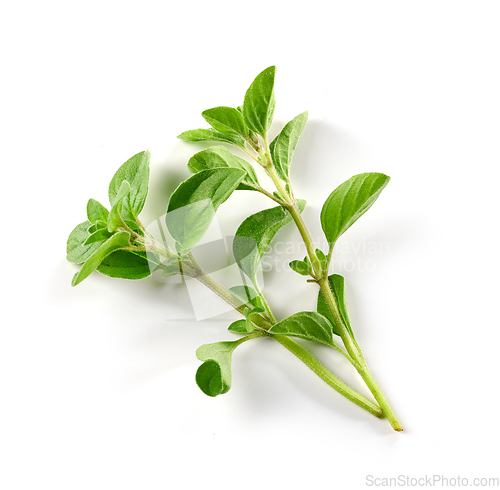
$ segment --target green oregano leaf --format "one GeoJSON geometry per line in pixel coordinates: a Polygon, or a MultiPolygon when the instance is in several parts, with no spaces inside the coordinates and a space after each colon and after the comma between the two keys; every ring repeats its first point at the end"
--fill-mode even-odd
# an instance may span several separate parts
{"type": "Polygon", "coordinates": [[[217,141],[223,142],[235,145],[241,147],[245,147],[245,140],[241,137],[237,135],[227,135],[211,129],[197,129],[186,131],[177,136],[179,139],[190,142],[217,141]]]}
{"type": "Polygon", "coordinates": [[[229,325],[228,330],[234,333],[239,333],[246,334],[253,330],[253,324],[252,327],[249,331],[248,328],[248,323],[246,319],[241,319],[234,322],[229,325]]]}
{"type": "MultiPolygon", "coordinates": [[[[252,215],[243,221],[236,233],[233,243],[233,254],[240,269],[255,283],[257,282],[256,275],[259,262],[271,243],[272,240],[278,231],[292,220],[290,213],[280,206],[264,210],[252,215]]],[[[301,213],[306,203],[302,200],[296,201],[301,213]]]]}
{"type": "Polygon", "coordinates": [[[250,304],[253,308],[253,312],[256,308],[260,308],[263,312],[265,309],[263,303],[260,297],[256,291],[251,287],[244,285],[237,286],[229,287],[229,291],[233,293],[236,297],[242,301],[242,304],[250,304]]]}
{"type": "Polygon", "coordinates": [[[274,86],[276,67],[271,66],[261,72],[252,83],[246,93],[243,105],[243,119],[247,127],[264,137],[272,122],[275,106],[274,86]]]}
{"type": "Polygon", "coordinates": [[[257,176],[254,169],[250,163],[234,155],[222,146],[214,146],[194,154],[190,159],[188,163],[188,167],[191,172],[196,173],[207,169],[227,167],[237,168],[245,171],[247,175],[237,189],[240,190],[256,190],[259,186],[257,176]]]}
{"type": "MultiPolygon", "coordinates": [[[[244,311],[245,320],[247,325],[247,329],[249,332],[253,330],[254,328],[251,321],[250,317],[251,311],[249,308],[245,308],[244,311]]],[[[258,310],[260,313],[260,308],[254,308],[256,309],[252,309],[252,313],[254,310],[258,310]]]]}
{"type": "MultiPolygon", "coordinates": [[[[92,224],[88,230],[89,234],[92,234],[99,230],[103,229],[107,229],[107,220],[106,218],[106,222],[99,220],[98,220],[93,224],[92,224]]],[[[108,211],[108,215],[109,217],[109,213],[108,211]]]]}
{"type": "Polygon", "coordinates": [[[219,206],[225,201],[238,186],[247,174],[242,170],[234,168],[215,168],[201,171],[195,174],[179,185],[170,198],[166,218],[167,227],[171,235],[179,245],[179,252],[183,255],[189,252],[201,239],[207,231],[219,206]]]}
{"type": "Polygon", "coordinates": [[[269,333],[278,334],[305,339],[305,340],[321,342],[330,346],[334,346],[332,331],[332,327],[329,321],[322,315],[316,312],[304,311],[292,315],[279,322],[269,329],[269,333]]]}
{"type": "Polygon", "coordinates": [[[106,229],[102,229],[102,228],[97,230],[89,236],[85,242],[85,245],[106,240],[111,237],[112,233],[111,233],[106,229]]]}
{"type": "Polygon", "coordinates": [[[299,260],[294,260],[289,263],[290,268],[294,271],[301,275],[305,276],[310,274],[311,270],[310,265],[309,265],[303,261],[299,260]]]}
{"type": "Polygon", "coordinates": [[[123,180],[117,193],[113,204],[108,216],[107,227],[109,232],[113,232],[117,230],[123,226],[124,222],[122,215],[125,200],[131,192],[131,187],[127,180],[123,180]]]}
{"type": "Polygon", "coordinates": [[[303,131],[307,122],[308,114],[308,110],[297,116],[284,126],[282,130],[270,144],[270,149],[273,162],[277,172],[280,178],[288,183],[289,177],[290,167],[295,149],[299,138],[303,131]]]}
{"type": "Polygon", "coordinates": [[[108,215],[109,213],[107,209],[100,203],[94,199],[90,199],[87,204],[87,216],[89,220],[94,224],[101,222],[107,222],[108,215]]]}
{"type": "Polygon", "coordinates": [[[198,369],[196,373],[196,382],[198,386],[202,391],[204,393],[209,396],[214,397],[227,392],[230,389],[225,382],[221,365],[217,362],[211,359],[209,359],[202,364],[198,369]]]}
{"type": "Polygon", "coordinates": [[[90,221],[86,221],[79,224],[73,229],[68,238],[66,252],[67,250],[67,260],[72,263],[81,264],[85,262],[99,247],[99,243],[86,243],[91,234],[88,230],[94,226],[90,221]]]}
{"type": "Polygon", "coordinates": [[[117,170],[110,183],[108,193],[111,206],[116,204],[118,193],[124,180],[130,184],[130,192],[123,202],[122,216],[127,219],[134,221],[143,208],[148,192],[150,151],[145,151],[137,154],[128,160],[117,170]]]}
{"type": "MultiPolygon", "coordinates": [[[[349,333],[354,339],[354,335],[351,326],[345,290],[345,283],[343,275],[333,274],[328,277],[329,285],[335,299],[339,308],[339,311],[349,333]]],[[[318,296],[317,305],[317,311],[328,319],[333,327],[333,334],[340,335],[340,332],[329,309],[323,294],[320,289],[318,296]]]]}
{"type": "Polygon", "coordinates": [[[169,258],[164,265],[164,267],[161,276],[165,278],[178,274],[181,272],[181,263],[179,257],[175,256],[169,258]]]}
{"type": "Polygon", "coordinates": [[[218,132],[232,136],[237,135],[245,138],[249,135],[249,130],[245,124],[242,115],[238,110],[231,107],[220,106],[203,111],[202,115],[207,122],[218,132]]]}
{"type": "Polygon", "coordinates": [[[321,224],[326,237],[332,247],[340,236],[371,207],[387,184],[389,183],[390,177],[380,173],[362,173],[354,176],[342,184],[333,191],[324,203],[321,213],[321,224]]]}
{"type": "Polygon", "coordinates": [[[197,358],[201,361],[205,361],[198,369],[196,376],[196,381],[201,390],[209,396],[215,396],[228,392],[231,386],[231,360],[233,351],[239,343],[239,341],[228,341],[202,345],[197,349],[196,354],[197,358]]]}
{"type": "Polygon", "coordinates": [[[116,251],[130,246],[130,235],[126,232],[116,232],[113,236],[103,243],[93,252],[91,256],[87,258],[79,272],[74,275],[72,282],[72,286],[75,286],[81,282],[91,274],[107,256],[116,251]]]}
{"type": "Polygon", "coordinates": [[[326,255],[325,255],[323,251],[317,248],[315,251],[317,257],[320,262],[322,270],[325,271],[328,267],[328,259],[326,255]]]}
{"type": "Polygon", "coordinates": [[[151,267],[145,252],[138,252],[134,253],[127,250],[118,250],[104,258],[97,268],[97,271],[110,277],[134,280],[142,279],[151,275],[151,267]]]}

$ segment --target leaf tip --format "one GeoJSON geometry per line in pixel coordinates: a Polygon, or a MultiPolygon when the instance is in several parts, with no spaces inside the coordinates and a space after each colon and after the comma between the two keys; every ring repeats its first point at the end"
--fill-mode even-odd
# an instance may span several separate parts
{"type": "Polygon", "coordinates": [[[71,286],[74,287],[80,283],[82,281],[78,279],[80,274],[78,271],[77,273],[75,273],[73,277],[71,282],[71,286]]]}

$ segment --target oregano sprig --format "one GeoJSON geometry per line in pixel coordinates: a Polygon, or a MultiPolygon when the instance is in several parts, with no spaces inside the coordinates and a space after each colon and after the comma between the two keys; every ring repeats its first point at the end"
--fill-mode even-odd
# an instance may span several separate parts
{"type": "Polygon", "coordinates": [[[391,178],[378,172],[355,175],[332,191],[324,203],[320,218],[329,249],[324,251],[315,246],[302,215],[306,202],[295,198],[292,184],[293,156],[307,122],[308,112],[303,112],[288,122],[270,143],[268,133],[275,111],[275,67],[271,66],[262,71],[254,80],[246,92],[241,106],[233,107],[222,105],[202,111],[202,117],[211,128],[184,131],[177,137],[188,142],[217,142],[214,146],[197,151],[186,163],[191,175],[177,187],[170,197],[164,222],[176,246],[170,249],[146,230],[139,219],[149,191],[149,151],[137,153],[120,167],[109,184],[109,209],[94,199],[87,202],[87,220],[76,226],[67,240],[67,261],[82,265],[71,282],[74,287],[96,270],[114,278],[141,279],[158,272],[163,278],[181,274],[201,282],[241,314],[242,318],[227,325],[228,335],[238,336],[237,340],[226,340],[201,346],[195,354],[202,363],[197,370],[195,379],[202,392],[211,397],[229,392],[232,382],[231,366],[233,353],[240,344],[262,338],[273,339],[290,351],[330,386],[349,400],[375,416],[385,416],[396,431],[402,431],[402,426],[367,366],[364,356],[356,340],[348,309],[344,276],[330,272],[332,254],[337,241],[377,200],[391,178]],[[294,222],[306,246],[307,256],[290,261],[289,268],[319,287],[316,311],[298,311],[284,318],[277,318],[258,280],[260,263],[278,231],[294,222]],[[220,206],[224,206],[234,192],[247,190],[249,199],[258,191],[274,201],[274,207],[266,208],[244,219],[236,231],[232,251],[236,263],[252,285],[238,284],[226,289],[202,270],[195,258],[196,248],[207,232],[220,206]],[[294,339],[304,342],[322,343],[349,360],[373,394],[374,402],[357,393],[321,364],[310,352],[294,339]],[[263,167],[269,182],[259,182],[254,165],[263,167]],[[236,154],[226,147],[234,147],[236,154]]]}

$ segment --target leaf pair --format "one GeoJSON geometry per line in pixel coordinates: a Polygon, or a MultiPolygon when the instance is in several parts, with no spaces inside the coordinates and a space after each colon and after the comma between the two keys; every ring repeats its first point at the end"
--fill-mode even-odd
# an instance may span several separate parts
{"type": "Polygon", "coordinates": [[[297,116],[284,126],[281,131],[271,143],[270,146],[271,155],[275,169],[281,179],[289,183],[289,178],[290,168],[293,156],[298,140],[304,129],[307,122],[308,114],[308,110],[297,116]]]}
{"type": "Polygon", "coordinates": [[[73,263],[83,264],[82,269],[73,277],[72,286],[77,285],[87,277],[95,270],[112,277],[132,279],[138,279],[146,277],[151,274],[146,254],[141,252],[125,250],[131,247],[130,234],[125,231],[118,231],[125,223],[129,228],[138,229],[135,221],[144,205],[148,190],[149,166],[149,151],[137,153],[119,168],[111,181],[108,191],[111,205],[111,211],[107,210],[104,206],[94,199],[90,199],[87,204],[87,214],[88,220],[78,225],[70,234],[67,244],[67,260],[73,263]]]}
{"type": "Polygon", "coordinates": [[[219,141],[245,148],[245,141],[251,140],[251,135],[250,126],[247,125],[241,110],[225,106],[220,106],[206,110],[202,114],[203,118],[212,126],[212,129],[201,129],[186,131],[180,134],[177,138],[187,141],[195,142],[198,141],[219,141]]]}
{"type": "MultiPolygon", "coordinates": [[[[313,269],[310,261],[308,256],[305,256],[303,260],[295,260],[290,262],[289,265],[291,269],[299,274],[304,276],[309,275],[313,276],[313,269]]],[[[320,249],[316,249],[315,252],[318,258],[321,265],[322,271],[326,271],[328,267],[328,261],[325,255],[320,249]]]]}
{"type": "Polygon", "coordinates": [[[213,129],[200,129],[187,131],[180,134],[178,138],[187,141],[219,141],[232,144],[241,147],[245,147],[245,142],[250,136],[250,129],[246,126],[240,111],[231,107],[221,106],[204,111],[202,115],[207,122],[211,125],[213,129]]]}
{"type": "MultiPolygon", "coordinates": [[[[271,66],[260,73],[255,79],[246,93],[242,111],[244,122],[250,129],[265,138],[272,122],[275,108],[275,97],[274,90],[276,67],[271,66]]],[[[291,162],[299,138],[307,122],[308,112],[306,111],[297,116],[284,126],[276,138],[271,142],[270,147],[271,156],[276,170],[281,179],[288,182],[291,162]]]]}
{"type": "Polygon", "coordinates": [[[213,129],[199,129],[184,132],[177,137],[187,141],[220,141],[243,147],[245,146],[245,141],[251,141],[251,131],[264,137],[271,124],[275,106],[274,84],[275,76],[275,67],[271,66],[259,74],[252,83],[245,95],[243,106],[237,109],[225,106],[221,106],[206,110],[202,114],[205,120],[211,125],[213,129]]]}
{"type": "Polygon", "coordinates": [[[248,286],[233,286],[228,290],[232,293],[244,304],[249,305],[252,309],[245,308],[244,313],[245,319],[241,319],[234,322],[229,325],[228,330],[237,333],[243,333],[245,334],[251,332],[255,329],[251,321],[250,316],[253,313],[261,313],[265,311],[264,305],[260,297],[254,289],[248,286]]]}

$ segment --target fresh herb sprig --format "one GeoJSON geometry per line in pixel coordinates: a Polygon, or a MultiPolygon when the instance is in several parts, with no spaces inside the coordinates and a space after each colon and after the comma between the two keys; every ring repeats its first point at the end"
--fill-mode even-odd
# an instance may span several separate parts
{"type": "Polygon", "coordinates": [[[391,178],[381,173],[362,173],[354,176],[336,188],[325,201],[320,215],[322,228],[329,245],[325,251],[316,248],[301,214],[306,203],[294,196],[290,175],[293,154],[309,115],[303,112],[286,124],[276,138],[269,143],[268,135],[275,109],[275,66],[270,66],[257,76],[245,94],[243,105],[237,108],[222,106],[206,110],[201,114],[212,128],[186,131],[178,136],[185,141],[213,141],[231,145],[248,156],[267,173],[275,188],[272,192],[261,185],[252,164],[219,145],[197,152],[187,163],[193,175],[179,185],[170,197],[166,217],[166,226],[175,243],[175,250],[170,250],[148,233],[138,218],[148,193],[150,155],[147,151],[136,154],[119,168],[109,186],[110,210],[92,198],[87,205],[87,219],[72,231],[67,242],[67,260],[83,267],[73,276],[72,286],[77,285],[95,270],[115,278],[142,279],[159,270],[163,277],[179,274],[199,280],[244,317],[230,324],[227,330],[241,337],[237,340],[201,345],[195,354],[202,363],[196,372],[196,383],[206,395],[215,396],[225,393],[231,388],[231,361],[233,352],[241,343],[262,337],[272,338],[284,346],[334,389],[354,403],[377,417],[385,416],[395,431],[402,431],[402,426],[367,366],[363,353],[355,338],[348,311],[344,281],[342,275],[329,273],[333,250],[339,237],[372,206],[391,178]],[[316,311],[301,311],[283,319],[277,319],[257,280],[258,265],[277,232],[293,220],[306,246],[307,256],[290,262],[291,269],[319,286],[316,311]],[[192,251],[206,233],[218,209],[237,189],[262,193],[278,205],[246,217],[236,232],[233,244],[233,255],[240,269],[254,286],[238,285],[225,289],[204,272],[195,260],[192,251]],[[373,395],[375,402],[368,400],[341,381],[293,338],[323,343],[343,355],[359,373],[373,395]]]}

